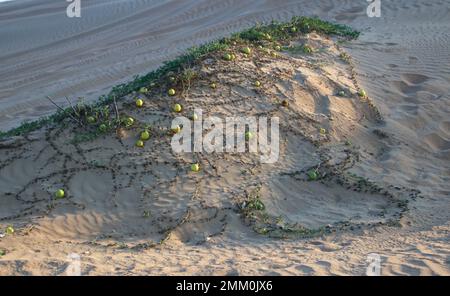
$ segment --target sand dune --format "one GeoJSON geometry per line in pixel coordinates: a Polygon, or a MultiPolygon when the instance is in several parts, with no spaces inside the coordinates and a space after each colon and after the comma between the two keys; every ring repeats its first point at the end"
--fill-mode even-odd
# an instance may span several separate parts
{"type": "MultiPolygon", "coordinates": [[[[381,255],[383,275],[450,275],[449,217],[450,127],[450,38],[449,7],[447,1],[382,1],[382,18],[367,18],[365,1],[259,1],[151,1],[83,1],[81,19],[69,19],[64,15],[65,2],[43,1],[0,2],[0,122],[4,131],[20,123],[56,111],[44,98],[47,94],[62,102],[63,96],[83,96],[93,100],[117,83],[130,80],[134,75],[146,73],[192,46],[221,37],[261,21],[289,19],[292,15],[312,15],[350,25],[363,32],[358,40],[341,45],[355,63],[357,79],[383,115],[383,124],[368,123],[353,133],[352,144],[362,147],[360,159],[350,170],[396,192],[400,201],[407,193],[403,188],[421,191],[420,197],[409,201],[409,209],[396,226],[363,227],[310,239],[284,240],[263,237],[243,225],[240,218],[222,209],[227,209],[226,197],[232,196],[234,184],[242,181],[240,170],[225,162],[230,170],[222,179],[205,181],[204,194],[213,197],[201,212],[195,203],[192,208],[192,222],[178,226],[164,247],[137,251],[117,247],[118,242],[134,246],[150,239],[157,241],[164,238],[159,230],[172,228],[183,216],[198,182],[195,178],[180,178],[180,185],[160,184],[160,199],[150,202],[156,213],[169,213],[173,220],[156,217],[152,227],[146,227],[140,216],[150,201],[142,199],[128,184],[135,182],[126,174],[116,176],[114,182],[109,170],[76,170],[45,177],[42,182],[31,184],[27,182],[46,172],[75,167],[85,161],[107,161],[110,154],[98,155],[95,150],[96,145],[107,146],[113,154],[123,147],[120,143],[106,139],[82,148],[83,152],[57,150],[68,133],[53,130],[49,136],[54,145],[42,140],[45,134],[38,132],[32,135],[30,146],[13,143],[17,148],[0,153],[0,222],[16,221],[20,236],[0,239],[0,246],[9,252],[0,259],[0,274],[63,274],[67,264],[66,255],[74,251],[83,255],[83,274],[317,274],[324,275],[365,274],[367,254],[375,252],[381,255]],[[69,179],[75,198],[46,215],[48,188],[69,179]],[[22,201],[8,193],[26,187],[22,201]],[[105,198],[111,192],[130,198],[126,200],[105,198]],[[64,154],[73,154],[75,159],[65,161],[64,154]],[[24,220],[13,216],[29,212],[24,220]],[[377,128],[383,133],[372,133],[377,128]]],[[[312,227],[325,225],[350,217],[359,224],[385,222],[378,211],[384,211],[386,217],[397,217],[399,210],[383,196],[346,191],[335,184],[313,185],[294,182],[287,177],[266,179],[260,197],[271,207],[273,216],[283,214],[288,221],[302,223],[312,227]]],[[[299,103],[292,102],[291,108],[312,116],[335,114],[337,121],[326,128],[333,131],[334,142],[342,139],[354,131],[344,123],[356,123],[361,114],[371,115],[367,109],[330,95],[333,84],[352,86],[349,81],[330,79],[330,84],[320,85],[314,75],[325,76],[305,69],[296,78],[310,86],[304,94],[295,84],[281,83],[271,90],[271,95],[302,98],[299,103]]],[[[310,153],[314,149],[301,141],[284,145],[283,169],[302,169],[302,152],[310,153]]],[[[138,180],[138,184],[158,184],[157,180],[175,178],[178,170],[166,163],[156,163],[153,170],[161,174],[138,180]]],[[[244,104],[223,106],[222,113],[248,107],[244,104]]],[[[171,155],[162,155],[160,159],[171,161],[171,155]]],[[[329,77],[336,77],[332,67],[329,77]]],[[[340,155],[338,149],[329,155],[340,155]]],[[[129,155],[134,163],[140,160],[129,155]]]]}

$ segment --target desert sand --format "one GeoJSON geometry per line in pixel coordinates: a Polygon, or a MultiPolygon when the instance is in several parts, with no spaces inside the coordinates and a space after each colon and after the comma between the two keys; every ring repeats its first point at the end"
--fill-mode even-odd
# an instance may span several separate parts
{"type": "Polygon", "coordinates": [[[147,97],[145,110],[133,111],[133,96],[119,106],[139,121],[151,120],[157,128],[143,151],[133,147],[138,129],[76,145],[67,145],[73,135],[72,128],[58,127],[38,130],[27,136],[2,141],[0,148],[0,227],[14,225],[15,233],[0,238],[0,248],[7,251],[0,259],[0,274],[65,274],[68,254],[79,253],[82,260],[82,274],[257,275],[365,275],[368,253],[381,255],[381,274],[386,275],[450,275],[449,215],[450,127],[449,119],[450,69],[448,5],[445,1],[382,1],[382,18],[367,18],[365,1],[265,1],[257,5],[252,1],[129,1],[86,3],[80,20],[65,18],[64,5],[45,1],[15,1],[0,4],[0,121],[4,130],[56,110],[44,97],[49,94],[63,104],[63,96],[84,96],[91,100],[108,91],[111,86],[152,70],[191,46],[216,39],[250,26],[259,21],[286,20],[295,15],[315,16],[349,25],[363,33],[358,39],[338,46],[334,41],[315,34],[297,42],[308,42],[321,51],[310,56],[284,51],[275,59],[258,56],[256,62],[239,62],[236,67],[222,73],[227,63],[205,61],[203,82],[195,86],[188,97],[179,98],[183,106],[202,107],[210,114],[222,115],[266,113],[280,115],[283,138],[279,163],[260,166],[252,155],[201,155],[199,159],[192,159],[192,155],[177,157],[171,153],[164,128],[170,124],[170,104],[164,95],[147,97]],[[265,203],[269,217],[282,217],[283,221],[268,221],[288,229],[297,223],[316,230],[345,220],[344,225],[330,227],[330,231],[300,238],[265,232],[260,216],[245,220],[237,207],[255,194],[265,203]],[[330,176],[319,182],[306,182],[304,171],[320,164],[330,176]],[[70,189],[70,198],[54,201],[50,195],[58,186],[70,189]],[[344,171],[370,180],[357,187],[358,179],[349,178],[343,186],[338,180],[344,171]],[[198,175],[188,171],[193,160],[201,162],[202,170],[198,175]],[[364,88],[371,99],[361,100],[356,94],[358,87],[364,88]],[[208,85],[211,79],[220,83],[212,94],[208,85]],[[348,64],[339,56],[343,52],[350,54],[352,62],[348,64]],[[252,83],[257,78],[265,87],[255,90],[252,83]],[[278,107],[281,99],[289,100],[289,107],[278,107]],[[336,95],[336,89],[346,89],[345,97],[336,95]],[[326,129],[326,135],[317,132],[320,126],[326,129]]]}

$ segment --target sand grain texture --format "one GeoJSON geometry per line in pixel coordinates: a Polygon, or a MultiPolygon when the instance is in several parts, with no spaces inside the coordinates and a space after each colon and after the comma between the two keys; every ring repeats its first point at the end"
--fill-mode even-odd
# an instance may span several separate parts
{"type": "MultiPolygon", "coordinates": [[[[241,70],[248,74],[239,88],[221,84],[218,88],[232,88],[235,100],[204,98],[206,84],[184,102],[192,107],[201,101],[210,114],[228,115],[237,112],[273,112],[286,117],[282,131],[288,141],[283,143],[280,163],[275,167],[258,167],[253,157],[225,156],[212,160],[215,168],[203,158],[204,172],[194,176],[185,169],[193,159],[172,156],[164,137],[151,138],[156,148],[146,152],[145,157],[133,147],[135,133],[121,142],[113,137],[106,137],[75,147],[65,143],[71,139],[71,130],[57,128],[2,142],[0,148],[0,223],[2,228],[13,223],[18,233],[0,239],[0,248],[8,250],[0,260],[0,274],[64,274],[68,264],[67,255],[74,252],[82,255],[82,274],[113,274],[324,275],[365,274],[367,254],[375,252],[381,255],[383,275],[450,275],[449,217],[450,125],[450,52],[449,7],[447,1],[383,1],[381,19],[366,17],[366,1],[266,1],[257,5],[252,1],[120,1],[110,5],[104,1],[86,2],[81,20],[68,20],[63,13],[64,4],[44,1],[21,1],[0,4],[0,119],[3,131],[19,123],[55,111],[43,97],[48,94],[62,101],[63,96],[84,96],[92,100],[118,82],[129,80],[135,74],[148,72],[192,45],[203,43],[271,18],[286,20],[295,15],[313,15],[348,24],[363,32],[361,38],[341,46],[354,59],[357,82],[365,89],[383,116],[383,123],[379,123],[371,107],[353,97],[344,99],[335,95],[337,86],[356,91],[346,64],[339,61],[333,43],[312,34],[310,41],[330,49],[319,58],[330,60],[330,66],[305,67],[305,58],[286,53],[276,62],[263,62],[256,72],[250,62],[241,70]],[[312,228],[351,219],[350,228],[314,238],[283,240],[262,236],[251,229],[261,221],[243,221],[234,208],[255,184],[262,184],[260,193],[272,216],[283,215],[286,222],[298,222],[312,228]],[[319,163],[321,154],[332,157],[327,168],[332,172],[348,156],[352,166],[348,171],[367,178],[389,191],[396,201],[408,200],[408,211],[404,213],[392,199],[377,193],[356,192],[341,186],[332,178],[323,183],[306,181],[294,173],[319,163]],[[321,125],[331,132],[322,149],[317,149],[306,136],[321,136],[316,132],[321,125]],[[70,198],[54,203],[50,192],[61,186],[70,188],[70,198]],[[352,156],[342,144],[347,137],[359,151],[359,161],[352,162],[352,156]],[[290,99],[289,110],[272,110],[276,96],[290,99]],[[251,86],[255,74],[267,86],[263,93],[254,93],[251,86]],[[144,249],[142,243],[165,241],[162,247],[144,249]],[[399,225],[366,226],[391,219],[399,225]],[[411,190],[420,190],[420,197],[410,198],[411,190]],[[141,217],[144,210],[152,211],[149,219],[141,217]],[[263,75],[263,71],[276,71],[276,75],[263,75]]],[[[151,111],[133,114],[139,120],[151,120],[166,127],[170,118],[151,111]]],[[[169,108],[162,98],[153,102],[149,110],[169,108]]],[[[307,62],[314,63],[314,54],[307,62]]]]}

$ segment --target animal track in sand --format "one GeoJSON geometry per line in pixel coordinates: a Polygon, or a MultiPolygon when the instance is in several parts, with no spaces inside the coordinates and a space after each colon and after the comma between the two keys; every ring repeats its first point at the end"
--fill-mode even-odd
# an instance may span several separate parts
{"type": "Polygon", "coordinates": [[[405,74],[401,74],[401,79],[407,83],[417,85],[417,84],[421,84],[429,80],[429,77],[425,75],[410,73],[403,73],[405,74]]]}
{"type": "Polygon", "coordinates": [[[419,85],[412,85],[404,81],[392,81],[391,84],[398,92],[404,95],[411,95],[416,93],[423,88],[419,85]]]}
{"type": "Polygon", "coordinates": [[[424,140],[425,142],[432,150],[436,152],[448,150],[450,149],[450,141],[439,134],[437,133],[431,133],[429,134],[424,136],[424,140]]]}

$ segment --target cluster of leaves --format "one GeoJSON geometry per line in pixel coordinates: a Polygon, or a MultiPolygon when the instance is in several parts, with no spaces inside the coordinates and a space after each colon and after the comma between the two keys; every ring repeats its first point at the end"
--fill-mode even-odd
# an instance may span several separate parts
{"type": "Polygon", "coordinates": [[[248,212],[257,211],[263,211],[265,210],[265,206],[263,202],[261,201],[260,197],[260,193],[261,187],[257,187],[257,188],[250,192],[247,196],[247,200],[243,203],[241,207],[244,211],[248,212]]]}
{"type": "Polygon", "coordinates": [[[303,32],[307,33],[313,31],[323,34],[331,35],[335,35],[345,37],[349,37],[350,39],[354,39],[358,38],[360,33],[358,31],[354,30],[350,27],[345,25],[335,24],[315,18],[303,17],[293,17],[292,23],[296,26],[303,32]]]}
{"type": "Polygon", "coordinates": [[[320,179],[321,175],[319,171],[317,170],[319,169],[312,169],[307,172],[308,181],[318,181],[316,180],[320,179]]]}
{"type": "Polygon", "coordinates": [[[351,58],[350,57],[347,53],[343,52],[340,54],[340,58],[347,63],[350,63],[351,58]]]}
{"type": "Polygon", "coordinates": [[[286,50],[292,52],[290,53],[294,53],[298,54],[299,53],[310,54],[314,52],[314,50],[311,46],[304,44],[306,45],[295,45],[287,47],[285,47],[286,50]]]}
{"type": "Polygon", "coordinates": [[[246,218],[253,224],[254,231],[263,235],[268,235],[272,237],[286,238],[291,237],[311,237],[323,234],[328,231],[326,227],[323,227],[315,229],[310,229],[296,223],[294,224],[285,222],[282,217],[275,217],[271,215],[266,211],[266,207],[262,201],[260,195],[261,187],[257,187],[247,194],[246,201],[240,205],[241,210],[246,218]]]}
{"type": "Polygon", "coordinates": [[[253,41],[271,40],[278,41],[286,40],[300,33],[306,33],[315,32],[323,34],[340,36],[354,39],[359,36],[359,32],[354,30],[348,26],[335,24],[315,18],[305,17],[294,17],[290,22],[282,23],[274,21],[268,25],[258,25],[233,36],[246,40],[253,41]]]}

